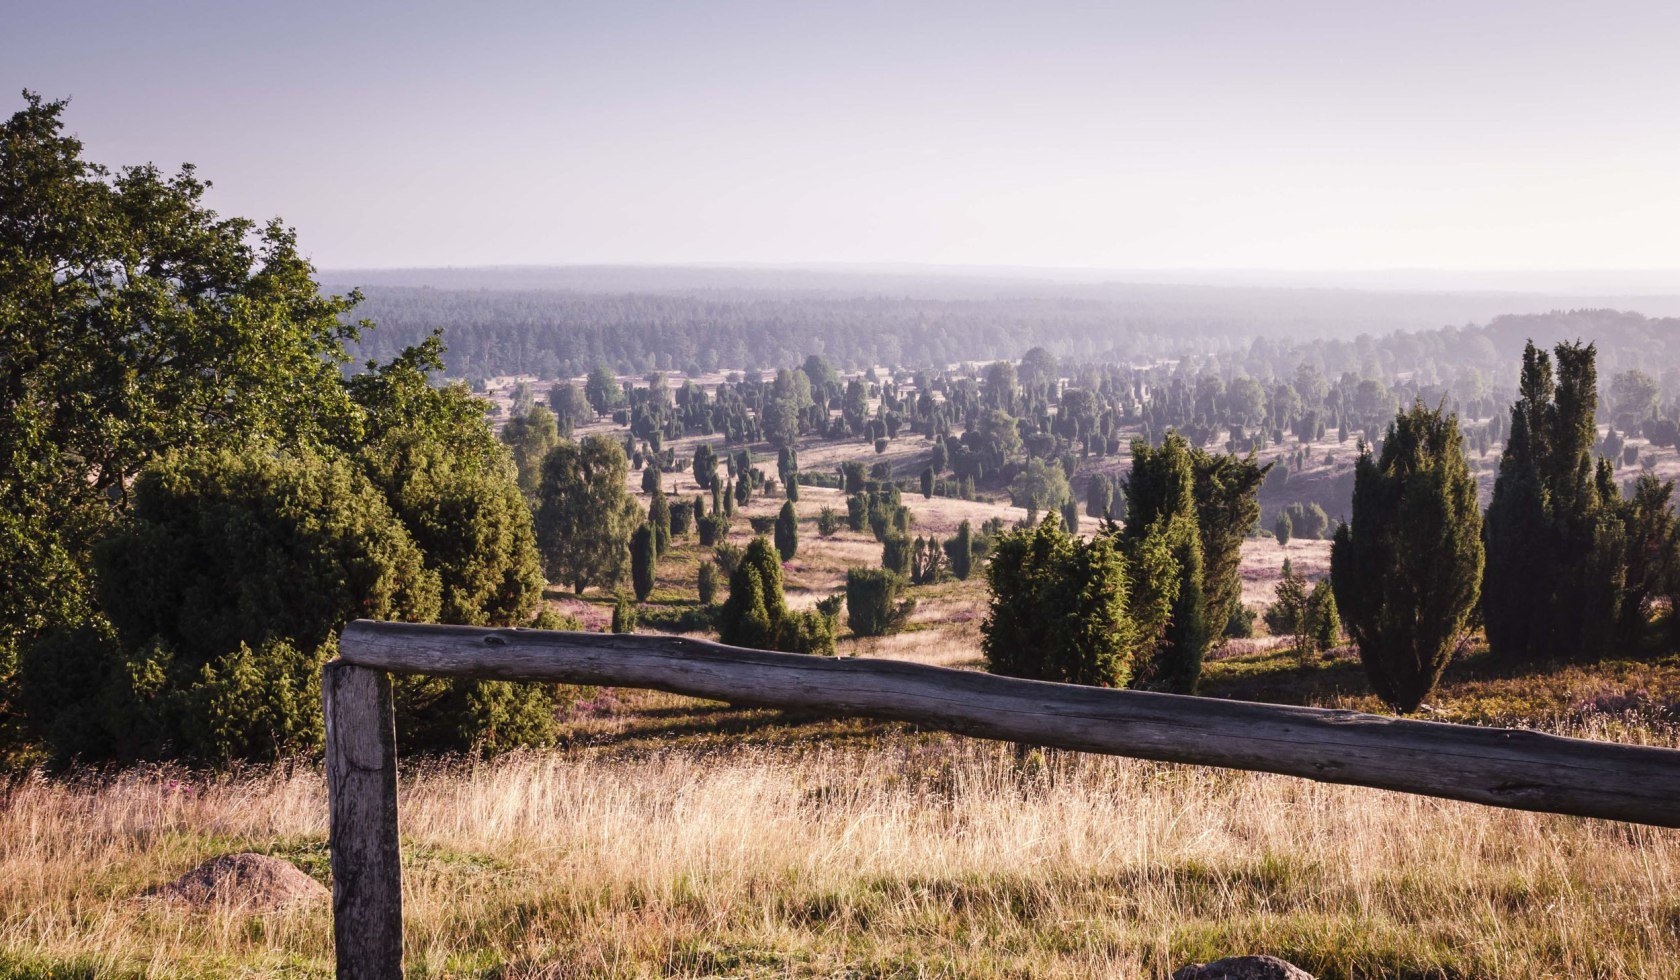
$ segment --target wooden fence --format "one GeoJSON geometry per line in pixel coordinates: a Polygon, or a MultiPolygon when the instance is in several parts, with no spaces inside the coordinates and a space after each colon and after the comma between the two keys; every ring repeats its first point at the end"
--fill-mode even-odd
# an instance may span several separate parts
{"type": "Polygon", "coordinates": [[[358,621],[343,630],[339,658],[324,669],[324,689],[335,939],[340,978],[400,978],[402,931],[394,718],[388,672],[649,688],[742,705],[791,708],[902,721],[968,735],[1065,749],[1283,774],[1513,808],[1680,827],[1680,750],[1573,739],[1528,731],[1414,721],[1353,712],[1045,683],[895,661],[829,658],[741,649],[689,638],[497,629],[358,621]]]}

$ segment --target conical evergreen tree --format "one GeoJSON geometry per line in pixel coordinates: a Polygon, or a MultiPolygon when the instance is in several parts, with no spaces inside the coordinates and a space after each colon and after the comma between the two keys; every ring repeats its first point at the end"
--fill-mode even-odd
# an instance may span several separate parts
{"type": "Polygon", "coordinates": [[[1390,705],[1406,713],[1416,709],[1433,688],[1465,632],[1477,600],[1483,569],[1483,549],[1474,478],[1469,470],[1456,417],[1420,405],[1398,416],[1388,430],[1379,459],[1366,448],[1356,464],[1351,524],[1338,529],[1332,548],[1332,579],[1336,605],[1356,645],[1374,691],[1390,705]]]}
{"type": "Polygon", "coordinates": [[[1593,466],[1597,396],[1594,345],[1565,343],[1556,346],[1556,378],[1551,359],[1530,342],[1525,349],[1519,399],[1511,409],[1510,430],[1485,522],[1486,584],[1481,603],[1490,648],[1499,656],[1518,663],[1597,658],[1612,652],[1618,640],[1638,631],[1644,612],[1626,603],[1628,567],[1627,513],[1609,465],[1593,466]]]}

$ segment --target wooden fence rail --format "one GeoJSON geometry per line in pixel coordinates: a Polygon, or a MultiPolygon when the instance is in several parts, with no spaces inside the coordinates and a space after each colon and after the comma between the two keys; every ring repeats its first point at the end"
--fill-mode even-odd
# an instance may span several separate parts
{"type": "Polygon", "coordinates": [[[388,672],[649,688],[743,705],[795,708],[908,722],[973,736],[1106,754],[1276,773],[1506,807],[1680,827],[1680,750],[1574,739],[1527,731],[1435,723],[1341,711],[1036,682],[895,661],[828,658],[740,649],[688,638],[496,629],[358,621],[343,630],[339,659],[325,668],[325,698],[335,924],[339,977],[400,977],[400,870],[397,863],[396,764],[388,672]]]}

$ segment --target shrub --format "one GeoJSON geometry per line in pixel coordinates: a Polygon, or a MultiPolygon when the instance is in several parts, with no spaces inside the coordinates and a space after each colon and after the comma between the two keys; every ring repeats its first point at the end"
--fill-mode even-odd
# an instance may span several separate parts
{"type": "Polygon", "coordinates": [[[959,525],[955,536],[944,544],[951,572],[958,580],[967,580],[971,574],[974,555],[974,547],[971,527],[968,520],[964,520],[959,525]]]}
{"type": "Polygon", "coordinates": [[[704,546],[713,546],[724,541],[728,533],[730,522],[728,517],[722,513],[714,512],[700,518],[698,522],[698,535],[700,544],[704,546]]]}
{"type": "Polygon", "coordinates": [[[1087,486],[1087,501],[1086,512],[1088,516],[1100,518],[1111,516],[1111,512],[1115,509],[1115,487],[1113,481],[1105,474],[1098,473],[1090,477],[1087,486]]]}
{"type": "Polygon", "coordinates": [[[774,536],[775,546],[783,561],[790,561],[798,551],[798,538],[797,515],[790,500],[782,506],[775,524],[774,536]]]}
{"type": "Polygon", "coordinates": [[[719,582],[719,573],[716,564],[711,561],[704,561],[699,565],[697,586],[699,600],[702,604],[709,605],[715,601],[719,582]]]}
{"type": "Polygon", "coordinates": [[[220,763],[240,758],[271,759],[318,743],[318,668],[332,650],[337,629],[354,617],[431,619],[439,612],[439,579],[377,489],[352,464],[320,457],[201,451],[171,455],[147,467],[133,486],[133,515],[97,551],[101,597],[109,622],[97,618],[44,637],[21,657],[20,700],[58,758],[154,758],[170,755],[220,763]]]}
{"type": "Polygon", "coordinates": [[[744,549],[729,542],[722,542],[714,550],[713,559],[722,574],[726,578],[732,578],[744,555],[744,549]]]}
{"type": "Polygon", "coordinates": [[[886,569],[853,568],[848,570],[845,597],[849,627],[854,634],[861,636],[879,636],[900,628],[914,611],[915,599],[898,600],[904,582],[903,578],[886,569]]]}
{"type": "Polygon", "coordinates": [[[992,595],[988,616],[982,628],[982,647],[990,672],[1022,678],[1121,687],[1130,677],[1139,631],[1127,607],[1129,592],[1125,560],[1111,536],[1100,534],[1088,541],[1067,534],[1053,514],[1037,526],[1005,533],[998,540],[987,572],[992,595]]]}
{"type": "Polygon", "coordinates": [[[913,552],[911,539],[907,535],[896,534],[886,537],[883,542],[882,567],[906,579],[910,576],[913,552]]]}
{"type": "MultiPolygon", "coordinates": [[[[1483,548],[1475,482],[1465,459],[1456,417],[1419,407],[1398,415],[1389,428],[1380,459],[1365,450],[1356,464],[1351,524],[1338,528],[1332,548],[1332,578],[1336,606],[1345,621],[1375,692],[1398,711],[1414,711],[1430,693],[1468,626],[1477,598],[1483,566],[1483,548]]],[[[1548,615],[1536,605],[1530,615],[1548,615]]]]}
{"type": "Polygon", "coordinates": [[[655,572],[657,564],[657,536],[651,524],[642,523],[631,536],[630,548],[632,571],[632,583],[637,601],[644,601],[651,592],[655,583],[655,572]]]}
{"type": "Polygon", "coordinates": [[[825,506],[819,512],[816,523],[819,535],[825,538],[832,537],[839,529],[840,521],[837,513],[833,508],[825,506]]]}
{"type": "Polygon", "coordinates": [[[672,536],[671,518],[672,514],[663,491],[656,491],[650,502],[648,514],[648,522],[652,527],[655,537],[655,548],[656,556],[663,556],[669,549],[672,536]]]}
{"type": "Polygon", "coordinates": [[[1342,629],[1338,610],[1331,583],[1327,580],[1318,583],[1308,596],[1304,610],[1299,648],[1303,654],[1328,651],[1340,645],[1342,629]]]}
{"type": "Polygon", "coordinates": [[[834,647],[833,625],[821,613],[792,613],[787,609],[783,595],[780,560],[769,541],[759,536],[748,545],[730,577],[730,595],[719,610],[717,619],[720,640],[728,645],[799,653],[832,654],[834,647]]]}
{"type": "Polygon", "coordinates": [[[869,508],[867,499],[861,495],[852,495],[847,498],[847,520],[848,526],[852,531],[860,532],[868,526],[869,508]]]}
{"type": "Polygon", "coordinates": [[[1263,619],[1272,635],[1295,637],[1301,633],[1308,595],[1308,591],[1304,578],[1294,573],[1290,560],[1285,559],[1280,580],[1275,590],[1274,602],[1266,608],[1263,619]]]}
{"type": "Polygon", "coordinates": [[[610,625],[610,631],[615,634],[626,634],[635,632],[637,624],[637,607],[628,595],[621,593],[616,598],[610,625]]]}

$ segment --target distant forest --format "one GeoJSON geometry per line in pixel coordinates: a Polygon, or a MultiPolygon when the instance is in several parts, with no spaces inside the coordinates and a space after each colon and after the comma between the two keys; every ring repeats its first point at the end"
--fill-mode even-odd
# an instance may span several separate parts
{"type": "MultiPolygon", "coordinates": [[[[577,270],[483,270],[341,273],[323,276],[325,288],[340,292],[361,285],[365,299],[353,314],[378,324],[362,341],[358,358],[386,360],[436,329],[443,330],[448,373],[468,378],[530,372],[544,377],[578,376],[601,364],[621,373],[770,368],[797,364],[817,352],[841,370],[876,365],[917,368],[1018,357],[1029,348],[1042,347],[1067,361],[1140,363],[1166,358],[1215,357],[1225,373],[1286,374],[1305,359],[1328,373],[1412,374],[1443,383],[1470,369],[1503,378],[1528,336],[1541,343],[1580,338],[1599,342],[1601,371],[1638,367],[1654,375],[1680,366],[1680,346],[1670,344],[1680,320],[1598,309],[1547,312],[1554,298],[1507,294],[1443,294],[901,277],[857,277],[692,270],[577,270]],[[422,274],[453,289],[417,285],[422,274]]],[[[1675,301],[1645,297],[1659,309],[1675,301]]]]}

